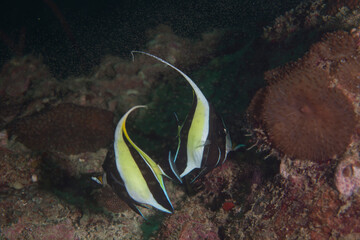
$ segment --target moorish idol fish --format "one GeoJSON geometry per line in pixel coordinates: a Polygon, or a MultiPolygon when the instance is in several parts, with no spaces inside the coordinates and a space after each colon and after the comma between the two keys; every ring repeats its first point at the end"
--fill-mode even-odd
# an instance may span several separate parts
{"type": "Polygon", "coordinates": [[[114,148],[109,151],[103,164],[103,168],[105,173],[103,178],[104,182],[111,186],[114,192],[120,197],[136,212],[143,216],[141,212],[137,206],[147,207],[144,204],[152,206],[162,211],[169,213],[173,213],[173,207],[170,201],[164,185],[163,176],[166,176],[160,166],[158,165],[143,151],[131,140],[126,129],[126,120],[128,116],[134,109],[147,107],[145,106],[134,106],[121,118],[117,125],[115,132],[114,148]]]}
{"type": "Polygon", "coordinates": [[[187,75],[177,68],[169,63],[158,57],[148,53],[140,51],[132,51],[132,53],[139,53],[147,55],[154,58],[179,72],[191,86],[194,94],[194,98],[192,108],[185,121],[178,129],[178,146],[174,157],[172,158],[169,152],[169,163],[174,174],[181,183],[181,179],[190,173],[194,176],[190,177],[192,182],[197,178],[207,173],[216,167],[224,163],[230,151],[234,151],[242,145],[233,148],[229,133],[220,117],[216,114],[214,110],[198,87],[187,75]]]}

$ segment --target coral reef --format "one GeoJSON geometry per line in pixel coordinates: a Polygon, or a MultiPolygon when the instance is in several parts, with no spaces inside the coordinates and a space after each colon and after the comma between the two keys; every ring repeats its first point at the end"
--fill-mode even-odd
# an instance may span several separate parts
{"type": "Polygon", "coordinates": [[[259,92],[253,100],[248,110],[248,119],[253,125],[253,132],[257,139],[254,141],[261,145],[259,149],[270,149],[283,156],[302,159],[309,159],[315,161],[324,161],[339,156],[345,152],[355,132],[357,122],[353,100],[353,96],[349,96],[348,92],[354,92],[354,85],[346,84],[345,76],[351,74],[355,76],[360,72],[354,62],[357,58],[357,40],[347,33],[339,31],[325,36],[322,42],[314,44],[306,55],[295,63],[288,64],[284,67],[272,70],[265,74],[269,86],[259,92]]]}
{"type": "Polygon", "coordinates": [[[325,175],[319,176],[319,172],[317,168],[313,173],[312,176],[318,175],[306,187],[300,188],[297,184],[287,180],[278,178],[274,181],[265,184],[259,188],[249,201],[249,207],[245,209],[243,217],[235,216],[231,219],[232,224],[225,230],[226,234],[225,239],[337,239],[341,238],[358,239],[360,231],[359,227],[360,202],[357,196],[353,201],[345,201],[340,199],[336,190],[331,187],[326,181],[325,175]]]}
{"type": "Polygon", "coordinates": [[[227,202],[233,202],[232,191],[235,187],[235,185],[238,180],[233,180],[241,177],[245,177],[246,175],[251,173],[251,171],[248,172],[244,170],[249,168],[244,164],[244,169],[240,170],[238,165],[235,164],[231,161],[227,161],[221,166],[211,171],[211,174],[208,174],[196,181],[195,182],[193,188],[198,190],[202,190],[196,194],[201,195],[202,200],[202,204],[214,211],[218,210],[227,202]],[[240,176],[236,175],[240,173],[240,176]]]}
{"type": "Polygon", "coordinates": [[[325,160],[334,156],[342,154],[346,149],[350,142],[350,138],[354,131],[355,125],[355,116],[353,106],[347,98],[339,89],[329,88],[326,85],[329,81],[325,73],[311,69],[300,69],[291,72],[275,84],[269,85],[264,101],[262,114],[264,123],[264,127],[272,146],[280,152],[290,157],[303,159],[318,160],[325,160]]]}
{"type": "Polygon", "coordinates": [[[222,230],[226,224],[227,219],[234,211],[238,211],[239,208],[237,200],[233,199],[232,195],[236,190],[241,189],[240,184],[243,179],[249,178],[249,174],[252,168],[247,164],[243,162],[240,166],[228,159],[222,166],[213,170],[208,174],[197,180],[193,188],[196,188],[195,194],[187,198],[176,206],[174,214],[165,219],[159,232],[155,239],[223,239],[222,230]]]}
{"type": "Polygon", "coordinates": [[[191,206],[192,204],[188,202],[188,205],[177,212],[171,216],[167,219],[163,229],[157,239],[169,239],[173,240],[177,239],[184,240],[190,240],[194,239],[198,240],[205,239],[220,240],[218,233],[219,229],[217,224],[211,220],[214,214],[201,206],[191,206]]]}
{"type": "MultiPolygon", "coordinates": [[[[178,76],[173,71],[150,59],[139,55],[132,62],[130,53],[126,60],[113,56],[107,56],[89,76],[81,76],[58,80],[52,76],[40,58],[29,56],[15,58],[2,68],[0,90],[0,164],[2,176],[0,183],[1,201],[0,238],[11,239],[107,239],[111,238],[128,239],[140,239],[146,235],[144,231],[150,231],[150,236],[156,230],[164,216],[158,218],[155,229],[145,230],[148,224],[107,188],[97,189],[97,185],[91,180],[91,176],[98,174],[102,171],[101,165],[105,157],[108,146],[113,139],[115,115],[120,115],[133,104],[147,102],[154,103],[168,101],[163,96],[175,98],[162,88],[169,79],[178,76]]],[[[179,37],[167,26],[162,25],[148,32],[150,40],[145,51],[158,55],[186,70],[194,70],[207,63],[216,55],[216,47],[224,33],[216,31],[204,34],[197,40],[179,37]]],[[[168,192],[174,207],[179,207],[186,193],[182,188],[174,184],[166,183],[168,192]]],[[[159,137],[152,128],[163,130],[159,126],[176,124],[175,121],[154,121],[142,127],[148,131],[152,139],[158,141],[159,137]]],[[[144,216],[151,218],[157,212],[150,209],[143,209],[144,216]]],[[[216,232],[217,226],[209,219],[208,226],[216,232]]],[[[207,237],[206,229],[199,225],[199,231],[207,237]]],[[[172,88],[178,88],[176,81],[171,81],[172,88]]],[[[218,204],[219,209],[226,199],[221,199],[218,204]]],[[[192,231],[189,224],[187,232],[192,231]]],[[[219,182],[219,191],[223,188],[219,182]]],[[[159,143],[161,150],[165,148],[159,143]]],[[[140,119],[150,116],[140,116],[140,119]]],[[[228,197],[227,202],[233,201],[228,197]]]]}
{"type": "MultiPolygon", "coordinates": [[[[8,149],[0,149],[0,172],[2,176],[0,183],[0,193],[1,197],[0,204],[0,225],[1,229],[0,238],[9,239],[92,239],[96,238],[107,239],[111,238],[132,239],[142,239],[143,231],[141,227],[145,220],[130,209],[119,198],[106,188],[95,191],[91,183],[90,175],[72,176],[67,171],[70,167],[66,169],[58,162],[49,158],[55,155],[44,155],[32,157],[20,152],[16,153],[8,149]],[[103,207],[109,211],[104,211],[103,207]]],[[[167,191],[170,197],[174,199],[182,199],[183,192],[177,187],[168,183],[167,191]]],[[[155,214],[154,210],[144,208],[144,212],[147,216],[155,214]]],[[[69,161],[69,165],[75,164],[69,161]]]]}
{"type": "Polygon", "coordinates": [[[318,32],[323,33],[329,31],[349,29],[358,26],[360,15],[358,0],[348,1],[326,0],[319,0],[315,1],[303,1],[295,8],[288,11],[283,15],[276,18],[273,25],[265,27],[263,35],[264,38],[272,42],[289,41],[289,38],[295,37],[302,37],[298,35],[304,32],[308,33],[315,30],[318,32]]]}
{"type": "Polygon", "coordinates": [[[15,57],[2,66],[0,74],[0,127],[4,126],[20,115],[24,116],[28,110],[27,109],[31,102],[35,102],[39,99],[44,99],[47,103],[56,90],[56,81],[52,76],[47,66],[43,63],[41,58],[30,55],[22,57],[15,57]]]}
{"type": "Polygon", "coordinates": [[[123,212],[121,216],[109,215],[103,213],[96,210],[95,206],[88,206],[82,202],[83,212],[79,208],[68,202],[60,199],[51,193],[40,190],[36,187],[31,187],[20,190],[9,190],[0,203],[1,218],[0,222],[1,228],[1,237],[9,240],[16,239],[90,239],[98,238],[105,239],[115,238],[128,239],[141,239],[142,234],[140,228],[142,222],[140,217],[136,216],[131,211],[123,212]]]}
{"type": "Polygon", "coordinates": [[[349,0],[345,1],[339,0],[327,0],[327,11],[329,15],[333,15],[337,13],[341,8],[346,7],[350,9],[351,10],[353,10],[359,7],[360,3],[360,1],[358,0],[349,0]]]}
{"type": "Polygon", "coordinates": [[[326,34],[320,42],[313,44],[305,55],[297,61],[266,72],[265,76],[268,86],[258,91],[248,109],[248,120],[252,126],[251,130],[254,146],[258,146],[260,151],[269,151],[269,156],[273,155],[281,159],[279,176],[259,187],[249,198],[244,210],[243,217],[233,217],[234,225],[226,229],[226,239],[315,239],[358,239],[360,231],[358,227],[360,210],[359,191],[359,138],[358,134],[359,102],[358,77],[360,73],[359,62],[359,37],[355,28],[351,34],[341,31],[326,34]]]}
{"type": "Polygon", "coordinates": [[[223,239],[227,236],[225,231],[231,227],[237,228],[240,226],[234,226],[233,216],[242,213],[242,208],[248,203],[247,200],[262,184],[264,173],[252,164],[247,163],[243,155],[244,159],[234,158],[228,159],[221,167],[213,169],[210,173],[198,179],[192,187],[192,194],[182,201],[178,203],[173,214],[165,219],[156,237],[150,239],[223,239]]]}
{"type": "MultiPolygon", "coordinates": [[[[328,33],[322,41],[312,46],[307,54],[295,63],[268,71],[265,75],[268,86],[259,90],[248,109],[248,118],[254,138],[254,145],[281,158],[281,162],[270,157],[264,160],[253,152],[231,154],[223,165],[195,182],[188,196],[182,187],[167,181],[166,188],[175,210],[173,215],[159,214],[149,208],[143,210],[148,222],[133,212],[108,188],[97,189],[90,177],[100,172],[107,145],[113,139],[114,117],[120,115],[132,105],[149,103],[149,115],[140,115],[133,130],[147,142],[156,142],[159,147],[151,150],[166,159],[171,131],[164,131],[165,127],[175,125],[175,120],[162,116],[177,107],[186,112],[186,108],[179,104],[189,97],[183,97],[180,84],[172,79],[178,76],[171,70],[143,56],[135,55],[135,61],[107,55],[90,76],[72,77],[58,81],[49,75],[24,81],[15,78],[20,85],[18,92],[11,90],[10,82],[2,85],[0,107],[1,126],[7,125],[7,130],[0,131],[0,175],[5,176],[0,182],[0,238],[11,239],[197,239],[322,239],[348,237],[359,238],[359,127],[358,121],[359,109],[359,50],[358,30],[351,35],[345,32],[328,33]],[[290,131],[298,142],[296,146],[288,137],[290,131]],[[31,148],[26,150],[19,142],[31,148]],[[280,169],[280,175],[274,176],[280,169]]],[[[238,52],[217,58],[222,32],[207,33],[197,40],[177,36],[169,27],[161,25],[148,33],[150,39],[145,51],[158,55],[187,72],[208,65],[194,74],[204,93],[221,106],[218,110],[223,112],[236,143],[240,138],[240,108],[245,107],[254,87],[253,74],[260,74],[267,63],[266,54],[252,60],[248,48],[260,48],[264,41],[247,42],[238,52]],[[251,70],[246,63],[250,58],[254,63],[251,70]]],[[[286,38],[303,27],[310,29],[326,21],[323,30],[332,26],[332,20],[341,19],[340,23],[346,22],[348,27],[356,22],[358,9],[331,17],[324,16],[323,0],[309,3],[279,19],[265,35],[266,39],[273,41],[286,38]]]]}
{"type": "Polygon", "coordinates": [[[360,87],[359,89],[360,81],[359,75],[360,63],[360,58],[358,57],[351,57],[347,59],[345,63],[340,62],[338,66],[338,70],[335,74],[335,77],[338,81],[339,85],[340,85],[345,89],[352,93],[357,95],[360,94],[360,87]]]}
{"type": "Polygon", "coordinates": [[[349,197],[358,191],[360,187],[360,165],[359,154],[357,153],[353,153],[355,154],[349,156],[345,158],[338,164],[335,175],[335,184],[338,191],[345,197],[349,197]]]}
{"type": "Polygon", "coordinates": [[[33,56],[29,55],[29,56],[13,58],[11,61],[2,66],[0,74],[0,80],[1,78],[0,87],[0,96],[6,96],[14,98],[22,96],[26,94],[29,89],[30,85],[45,79],[51,78],[51,75],[46,65],[43,64],[41,59],[37,58],[33,56]]]}
{"type": "Polygon", "coordinates": [[[112,140],[115,127],[113,120],[113,113],[105,110],[89,107],[83,107],[72,104],[61,104],[55,107],[17,121],[7,127],[10,136],[17,135],[17,140],[21,142],[31,149],[42,151],[49,151],[53,150],[71,154],[98,150],[99,148],[108,146],[112,140]]]}
{"type": "Polygon", "coordinates": [[[38,167],[40,163],[40,158],[31,157],[33,158],[22,156],[18,156],[14,151],[8,150],[4,148],[0,148],[0,175],[2,176],[0,179],[0,192],[6,190],[10,187],[17,189],[21,189],[34,183],[38,182],[38,177],[40,172],[38,167]]]}

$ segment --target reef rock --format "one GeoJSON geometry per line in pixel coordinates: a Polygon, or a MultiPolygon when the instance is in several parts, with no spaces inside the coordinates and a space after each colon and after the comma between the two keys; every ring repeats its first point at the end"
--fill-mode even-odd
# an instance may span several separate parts
{"type": "MultiPolygon", "coordinates": [[[[249,202],[248,208],[244,210],[242,217],[234,217],[231,221],[232,223],[226,226],[226,237],[223,239],[358,239],[360,235],[359,221],[360,207],[360,202],[358,196],[352,201],[347,201],[341,200],[336,190],[329,185],[326,181],[326,177],[323,175],[315,178],[307,185],[300,189],[298,183],[279,178],[274,181],[269,181],[255,192],[249,202]]],[[[315,168],[313,173],[316,174],[315,168]]]]}

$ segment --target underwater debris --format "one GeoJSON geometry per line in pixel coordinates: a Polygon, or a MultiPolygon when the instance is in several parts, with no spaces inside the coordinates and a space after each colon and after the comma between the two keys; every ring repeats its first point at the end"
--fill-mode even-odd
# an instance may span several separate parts
{"type": "Polygon", "coordinates": [[[74,154],[84,152],[92,152],[97,150],[102,147],[106,147],[110,144],[115,126],[113,122],[113,113],[105,110],[92,107],[83,107],[68,103],[64,103],[50,109],[45,110],[35,114],[16,121],[8,126],[7,129],[10,136],[15,135],[17,140],[29,148],[40,151],[58,151],[69,154],[74,154]]]}
{"type": "Polygon", "coordinates": [[[355,132],[357,121],[352,100],[344,89],[349,86],[349,92],[354,87],[349,84],[341,84],[337,77],[349,74],[355,75],[360,72],[356,64],[350,59],[356,59],[357,50],[356,41],[347,33],[340,31],[335,33],[326,34],[322,42],[314,44],[306,55],[295,63],[289,63],[284,67],[272,70],[265,74],[269,83],[268,87],[259,91],[248,109],[248,120],[252,124],[255,137],[254,141],[259,143],[259,149],[271,149],[281,155],[301,159],[307,159],[315,161],[323,161],[340,155],[344,153],[351,141],[351,137],[355,132]]]}

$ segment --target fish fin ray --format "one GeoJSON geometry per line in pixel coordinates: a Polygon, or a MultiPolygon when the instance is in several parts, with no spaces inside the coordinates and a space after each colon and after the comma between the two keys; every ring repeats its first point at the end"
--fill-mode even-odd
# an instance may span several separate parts
{"type": "Polygon", "coordinates": [[[182,181],[179,173],[178,172],[177,168],[175,164],[175,158],[173,161],[171,158],[171,151],[169,151],[169,164],[171,169],[173,173],[182,185],[182,181]]]}
{"type": "Polygon", "coordinates": [[[201,169],[201,170],[196,177],[195,177],[190,181],[190,185],[191,184],[203,174],[207,168],[208,167],[205,167],[201,169]]]}
{"type": "MultiPolygon", "coordinates": [[[[217,164],[216,162],[215,167],[217,167],[220,161],[221,157],[221,150],[219,146],[218,148],[219,156],[218,157],[217,164]]],[[[222,164],[224,162],[223,160],[222,164]]]]}
{"type": "Polygon", "coordinates": [[[191,78],[186,75],[186,74],[176,67],[162,59],[152,54],[141,51],[140,51],[135,50],[131,51],[132,56],[134,56],[133,53],[138,53],[146,55],[152,57],[168,66],[172,68],[182,75],[187,81],[191,86],[195,92],[195,93],[198,99],[199,98],[207,103],[207,101],[205,97],[199,88],[191,78]]]}

